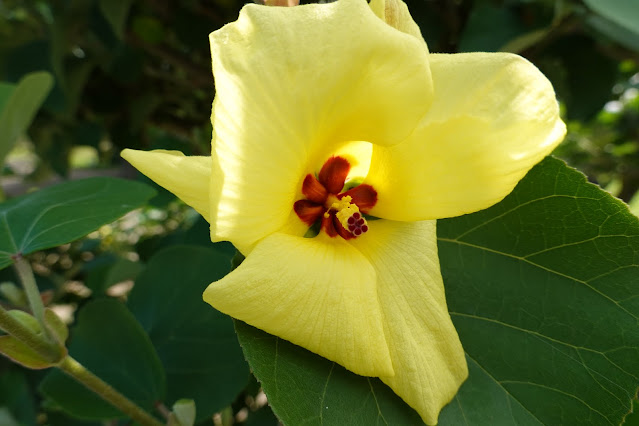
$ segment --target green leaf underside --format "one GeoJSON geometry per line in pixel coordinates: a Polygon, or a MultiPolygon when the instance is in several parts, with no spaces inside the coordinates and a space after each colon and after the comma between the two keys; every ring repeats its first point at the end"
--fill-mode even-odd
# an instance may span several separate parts
{"type": "Polygon", "coordinates": [[[585,180],[585,176],[556,159],[548,158],[532,170],[509,197],[490,209],[458,218],[440,221],[438,229],[440,257],[450,312],[474,371],[455,400],[440,416],[443,425],[456,412],[461,412],[468,424],[481,424],[493,418],[495,406],[474,404],[471,390],[489,379],[497,400],[507,401],[513,414],[503,424],[619,424],[628,411],[639,384],[639,222],[624,204],[585,180]]]}
{"type": "MultiPolygon", "coordinates": [[[[76,325],[71,332],[70,355],[103,380],[148,411],[152,411],[154,402],[163,400],[165,389],[164,373],[160,362],[148,337],[132,315],[121,302],[114,299],[99,299],[88,303],[80,310],[76,325]]],[[[125,417],[121,412],[59,370],[53,370],[45,377],[40,386],[41,392],[70,414],[76,417],[87,419],[111,419],[125,417]]]]}
{"type": "Polygon", "coordinates": [[[584,0],[584,3],[591,9],[598,14],[608,19],[618,25],[639,35],[639,9],[635,0],[609,0],[605,2],[598,0],[584,0]]]}
{"type": "MultiPolygon", "coordinates": [[[[467,354],[470,376],[451,403],[442,410],[439,425],[462,425],[619,424],[628,412],[639,385],[639,222],[626,206],[586,180],[582,174],[554,158],[548,158],[534,168],[505,200],[489,209],[474,214],[438,221],[439,250],[449,309],[467,354]]],[[[378,380],[358,376],[319,356],[237,321],[236,330],[248,361],[263,386],[274,412],[286,424],[364,425],[375,424],[407,425],[422,424],[417,414],[378,380]]]]}
{"type": "Polygon", "coordinates": [[[111,222],[128,212],[142,205],[155,194],[150,187],[137,182],[107,177],[98,177],[67,182],[31,193],[0,204],[0,269],[12,264],[11,256],[19,253],[26,254],[67,243],[83,236],[103,225],[111,222]]]}
{"type": "Polygon", "coordinates": [[[231,270],[231,256],[217,250],[196,246],[173,246],[159,252],[151,258],[146,269],[138,278],[128,300],[129,307],[151,339],[165,368],[167,385],[166,405],[170,406],[179,399],[187,398],[195,400],[197,420],[209,418],[216,412],[231,404],[248,382],[249,371],[236,338],[231,319],[214,309],[202,300],[202,294],[208,284],[221,278],[231,270]]]}

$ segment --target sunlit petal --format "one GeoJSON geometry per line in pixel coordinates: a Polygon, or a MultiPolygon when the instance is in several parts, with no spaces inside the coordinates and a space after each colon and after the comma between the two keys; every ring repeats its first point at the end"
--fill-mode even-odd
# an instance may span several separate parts
{"type": "Polygon", "coordinates": [[[417,220],[450,217],[480,210],[495,204],[508,194],[531,167],[552,151],[565,135],[565,126],[559,117],[558,107],[551,84],[533,65],[519,56],[502,53],[472,53],[449,55],[430,55],[435,89],[435,100],[423,123],[405,143],[391,147],[374,146],[369,175],[366,181],[378,191],[379,201],[370,213],[376,216],[398,220],[417,220]]]}
{"type": "Polygon", "coordinates": [[[210,214],[209,186],[211,179],[211,158],[202,156],[186,156],[178,151],[157,150],[148,152],[128,149],[122,151],[121,156],[141,172],[161,186],[168,190],[192,207],[208,221],[210,214]]]}
{"type": "Polygon", "coordinates": [[[377,275],[377,290],[384,317],[384,330],[390,349],[395,375],[380,378],[410,405],[418,411],[427,424],[436,424],[439,412],[453,397],[468,374],[463,349],[448,313],[438,259],[435,226],[435,221],[425,221],[412,223],[378,220],[369,222],[370,232],[360,239],[349,241],[366,256],[374,267],[377,275]]]}
{"type": "Polygon", "coordinates": [[[218,310],[308,349],[340,364],[356,373],[369,376],[392,375],[393,371],[382,323],[382,316],[375,283],[375,272],[369,261],[365,257],[343,240],[326,237],[304,238],[275,233],[258,243],[249,256],[237,269],[221,280],[211,284],[204,293],[204,299],[218,310]]]}
{"type": "Polygon", "coordinates": [[[367,141],[385,145],[399,143],[410,134],[431,103],[432,89],[427,53],[422,42],[387,25],[375,16],[364,0],[342,0],[329,4],[318,4],[287,8],[272,8],[255,5],[245,5],[238,20],[211,34],[213,66],[217,94],[213,109],[213,168],[221,170],[222,188],[214,188],[216,204],[211,208],[213,240],[226,239],[240,246],[248,246],[285,225],[305,174],[317,172],[327,157],[349,141],[367,141]]]}

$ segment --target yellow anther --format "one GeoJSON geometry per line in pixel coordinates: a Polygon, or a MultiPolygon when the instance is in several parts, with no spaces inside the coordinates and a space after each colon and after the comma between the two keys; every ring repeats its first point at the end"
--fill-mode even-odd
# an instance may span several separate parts
{"type": "Polygon", "coordinates": [[[334,203],[332,207],[337,210],[336,216],[345,228],[348,229],[348,219],[354,215],[354,213],[359,213],[359,209],[357,205],[350,203],[351,199],[350,195],[342,198],[339,203],[334,203]]]}

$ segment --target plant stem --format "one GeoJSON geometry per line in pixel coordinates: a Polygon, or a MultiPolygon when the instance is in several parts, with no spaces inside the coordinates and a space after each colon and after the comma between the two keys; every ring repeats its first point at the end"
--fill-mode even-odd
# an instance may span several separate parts
{"type": "Polygon", "coordinates": [[[43,331],[47,338],[51,338],[50,332],[45,323],[44,314],[44,306],[35,279],[31,266],[29,264],[22,255],[17,255],[13,257],[14,262],[14,266],[17,272],[26,294],[33,314],[40,324],[43,331]]]}
{"type": "Polygon", "coordinates": [[[142,425],[149,426],[162,426],[162,423],[113,388],[108,384],[92,373],[70,356],[68,356],[57,366],[64,372],[94,392],[120,410],[142,425]]]}
{"type": "Polygon", "coordinates": [[[52,362],[57,362],[61,356],[60,348],[55,344],[47,340],[43,337],[24,325],[16,319],[6,310],[0,306],[0,328],[9,334],[22,342],[34,350],[44,358],[52,362]]]}

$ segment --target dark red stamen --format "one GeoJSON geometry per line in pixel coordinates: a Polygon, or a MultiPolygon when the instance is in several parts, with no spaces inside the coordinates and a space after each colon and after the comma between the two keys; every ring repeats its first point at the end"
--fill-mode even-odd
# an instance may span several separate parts
{"type": "Polygon", "coordinates": [[[328,193],[337,194],[341,191],[343,187],[350,168],[350,164],[345,158],[337,156],[331,156],[325,163],[319,173],[319,182],[324,186],[328,193]]]}
{"type": "Polygon", "coordinates": [[[338,235],[338,233],[336,229],[335,228],[334,222],[333,220],[335,216],[334,214],[330,214],[328,217],[324,216],[322,216],[321,227],[321,229],[325,231],[330,237],[334,237],[338,235]]]}
{"type": "Polygon", "coordinates": [[[302,192],[305,197],[309,200],[319,204],[324,204],[328,196],[328,193],[325,187],[311,174],[307,174],[303,182],[302,188],[302,192]]]}
{"type": "Polygon", "coordinates": [[[333,221],[334,227],[339,235],[343,238],[347,240],[355,237],[354,236],[350,231],[345,229],[341,223],[334,214],[331,214],[333,221]]]}
{"type": "Polygon", "coordinates": [[[375,189],[370,185],[366,184],[362,184],[351,189],[345,192],[338,195],[339,200],[345,196],[351,196],[352,198],[351,203],[356,204],[360,210],[366,213],[369,210],[374,207],[377,201],[377,193],[375,189]]]}
{"type": "Polygon", "coordinates": [[[326,210],[324,206],[309,200],[299,200],[294,203],[294,210],[300,219],[310,226],[314,224],[326,210]]]}

